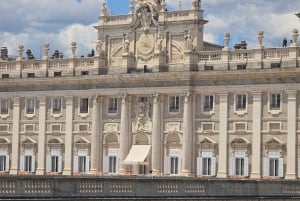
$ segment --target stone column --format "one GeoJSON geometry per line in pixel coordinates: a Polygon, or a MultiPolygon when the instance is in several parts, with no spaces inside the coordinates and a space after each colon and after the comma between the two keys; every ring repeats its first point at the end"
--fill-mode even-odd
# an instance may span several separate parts
{"type": "Polygon", "coordinates": [[[287,145],[287,157],[286,162],[287,160],[286,169],[286,174],[285,178],[288,179],[296,179],[297,176],[296,171],[297,170],[296,166],[296,160],[297,162],[296,155],[297,146],[296,125],[297,108],[296,103],[297,91],[287,91],[288,99],[287,109],[288,109],[288,124],[287,145]]]}
{"type": "Polygon", "coordinates": [[[122,164],[122,163],[126,158],[129,152],[129,129],[130,117],[129,104],[128,100],[129,98],[125,93],[122,97],[121,114],[120,136],[120,142],[119,159],[120,157],[119,174],[121,175],[125,175],[129,173],[129,169],[128,165],[122,164]]]}
{"type": "Polygon", "coordinates": [[[161,172],[162,172],[161,165],[161,160],[162,152],[161,147],[162,143],[161,132],[161,105],[159,93],[154,95],[153,104],[153,113],[152,120],[153,124],[152,133],[152,161],[151,159],[152,165],[152,175],[155,176],[160,176],[161,172]]]}
{"type": "Polygon", "coordinates": [[[65,97],[66,103],[66,119],[65,138],[65,153],[64,166],[63,175],[71,175],[72,171],[72,167],[73,151],[73,97],[65,97]]]}
{"type": "Polygon", "coordinates": [[[252,119],[253,123],[252,128],[253,131],[252,136],[252,165],[250,178],[257,179],[261,178],[261,156],[262,158],[261,151],[261,137],[262,139],[261,133],[261,129],[262,109],[262,93],[260,92],[254,92],[252,93],[253,97],[253,112],[252,110],[253,115],[252,119]]]}
{"type": "Polygon", "coordinates": [[[182,169],[181,174],[184,176],[191,176],[192,172],[192,159],[193,139],[193,118],[192,113],[193,115],[192,108],[192,97],[190,93],[191,92],[189,92],[185,94],[184,99],[184,104],[183,123],[183,148],[182,169]]]}
{"type": "Polygon", "coordinates": [[[218,168],[218,172],[217,176],[220,178],[225,178],[227,177],[228,151],[228,137],[227,133],[228,129],[228,95],[229,94],[225,93],[223,94],[219,94],[220,99],[219,104],[220,111],[219,122],[219,149],[218,168]]]}
{"type": "Polygon", "coordinates": [[[46,131],[46,102],[47,98],[45,97],[40,97],[39,100],[39,128],[38,147],[38,164],[36,172],[37,175],[43,175],[45,172],[45,155],[46,145],[45,141],[46,131]]]}
{"type": "Polygon", "coordinates": [[[14,97],[12,98],[13,104],[13,128],[12,133],[13,131],[12,140],[12,148],[11,163],[10,174],[17,174],[19,169],[18,165],[19,163],[19,139],[20,121],[20,97],[14,97]]]}
{"type": "Polygon", "coordinates": [[[92,128],[91,147],[91,174],[101,174],[102,172],[99,168],[103,166],[100,164],[102,161],[102,155],[101,157],[100,152],[102,149],[102,143],[101,139],[102,133],[102,101],[101,97],[95,96],[93,100],[93,104],[92,121],[92,128]]]}

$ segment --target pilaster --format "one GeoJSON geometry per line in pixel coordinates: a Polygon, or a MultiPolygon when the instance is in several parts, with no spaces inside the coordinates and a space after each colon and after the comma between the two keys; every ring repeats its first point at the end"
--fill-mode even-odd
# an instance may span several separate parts
{"type": "Polygon", "coordinates": [[[45,97],[40,97],[39,100],[39,128],[38,147],[38,164],[36,172],[37,175],[43,175],[45,172],[45,151],[46,145],[45,141],[46,129],[46,102],[47,98],[45,97]]]}
{"type": "Polygon", "coordinates": [[[121,98],[122,98],[121,112],[121,116],[120,135],[120,148],[119,155],[121,165],[120,163],[119,167],[119,175],[125,175],[129,173],[129,169],[128,165],[122,164],[122,163],[125,159],[127,156],[129,152],[129,127],[130,112],[129,109],[129,98],[127,94],[123,94],[121,98]]]}
{"type": "Polygon", "coordinates": [[[13,127],[12,144],[12,148],[11,163],[10,174],[17,174],[19,169],[19,146],[19,138],[20,120],[20,97],[14,97],[12,98],[13,104],[13,127]]]}
{"type": "Polygon", "coordinates": [[[252,130],[253,131],[252,136],[252,165],[250,178],[257,179],[261,178],[261,156],[262,158],[261,149],[261,130],[262,110],[262,93],[260,92],[254,92],[252,93],[253,99],[253,115],[252,119],[253,123],[252,130]]]}
{"type": "Polygon", "coordinates": [[[296,104],[297,91],[292,90],[294,91],[286,91],[288,98],[287,108],[288,110],[288,124],[287,145],[287,155],[286,174],[285,178],[288,179],[296,179],[296,172],[297,168],[296,157],[297,144],[296,129],[296,118],[297,114],[296,113],[297,109],[296,104]]]}
{"type": "Polygon", "coordinates": [[[65,155],[64,166],[63,175],[71,175],[72,171],[72,167],[73,149],[73,97],[68,97],[65,97],[66,103],[66,121],[65,140],[65,155]]]}
{"type": "Polygon", "coordinates": [[[153,97],[153,115],[152,120],[153,124],[152,133],[152,170],[152,175],[155,176],[160,176],[161,172],[162,172],[161,165],[161,161],[160,159],[162,155],[161,145],[162,143],[161,139],[162,135],[161,124],[161,104],[160,95],[158,94],[154,94],[153,97]]]}
{"type": "Polygon", "coordinates": [[[95,175],[100,174],[102,174],[102,164],[101,166],[102,160],[102,155],[100,155],[101,150],[103,145],[101,140],[102,132],[102,97],[95,96],[93,99],[93,103],[92,122],[92,134],[91,139],[92,137],[91,144],[91,168],[90,173],[95,175]]]}
{"type": "Polygon", "coordinates": [[[219,106],[220,108],[219,114],[220,112],[219,121],[219,154],[218,171],[217,176],[220,178],[226,178],[228,173],[227,169],[228,159],[228,132],[227,134],[228,128],[228,95],[229,94],[225,93],[223,94],[219,94],[220,100],[219,106]]]}
{"type": "Polygon", "coordinates": [[[192,147],[193,141],[193,121],[192,114],[193,116],[192,107],[192,96],[189,92],[185,94],[184,99],[184,104],[183,123],[183,155],[182,162],[183,160],[182,169],[182,173],[181,171],[182,176],[191,176],[192,172],[192,153],[193,145],[192,147]]]}

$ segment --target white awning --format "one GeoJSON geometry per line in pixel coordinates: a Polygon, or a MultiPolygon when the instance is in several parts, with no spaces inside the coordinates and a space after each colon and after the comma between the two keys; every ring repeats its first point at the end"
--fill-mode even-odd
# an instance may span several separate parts
{"type": "Polygon", "coordinates": [[[151,146],[152,145],[132,145],[131,149],[125,160],[124,159],[123,164],[130,164],[135,165],[142,164],[146,165],[148,163],[144,161],[147,157],[149,153],[151,146]]]}

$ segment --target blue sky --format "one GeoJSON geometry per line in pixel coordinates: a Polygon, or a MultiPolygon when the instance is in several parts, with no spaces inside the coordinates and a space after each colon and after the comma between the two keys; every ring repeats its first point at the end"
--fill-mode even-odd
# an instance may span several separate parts
{"type": "MultiPolygon", "coordinates": [[[[97,40],[97,35],[93,26],[97,24],[98,16],[100,15],[102,0],[0,0],[0,47],[4,46],[8,47],[10,55],[17,56],[17,49],[20,44],[24,45],[25,49],[30,49],[38,58],[44,43],[50,43],[50,53],[57,49],[64,53],[66,56],[70,54],[70,43],[74,41],[78,43],[78,54],[85,55],[89,53],[95,44],[92,42],[97,40]]],[[[205,26],[204,33],[204,40],[206,41],[223,45],[224,32],[230,32],[231,36],[230,46],[242,40],[246,40],[250,48],[256,47],[257,40],[256,35],[258,30],[263,30],[265,34],[264,39],[264,47],[277,47],[281,46],[283,38],[291,39],[292,31],[295,28],[300,29],[300,22],[294,14],[300,12],[300,0],[202,0],[202,6],[204,10],[205,18],[210,22],[205,26]]],[[[113,14],[126,14],[129,10],[129,0],[107,0],[109,8],[113,14]]],[[[167,4],[168,10],[179,10],[179,0],[166,0],[167,4]]],[[[182,9],[191,9],[191,0],[182,0],[182,9]]]]}

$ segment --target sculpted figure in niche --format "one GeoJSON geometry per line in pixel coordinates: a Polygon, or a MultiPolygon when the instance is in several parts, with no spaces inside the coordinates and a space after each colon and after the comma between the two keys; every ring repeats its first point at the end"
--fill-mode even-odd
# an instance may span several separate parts
{"type": "Polygon", "coordinates": [[[123,34],[123,52],[124,54],[128,54],[129,53],[129,49],[130,43],[126,34],[123,34]]]}
{"type": "Polygon", "coordinates": [[[98,55],[102,54],[103,52],[103,47],[102,49],[103,43],[101,40],[98,40],[96,44],[96,50],[98,55]]]}
{"type": "Polygon", "coordinates": [[[147,7],[143,7],[142,9],[141,7],[139,14],[138,12],[138,16],[140,20],[143,27],[143,29],[146,33],[148,31],[151,24],[151,13],[149,8],[147,7]]]}
{"type": "Polygon", "coordinates": [[[162,44],[163,40],[160,34],[158,33],[156,41],[156,46],[158,54],[159,53],[162,51],[162,44]]]}
{"type": "Polygon", "coordinates": [[[193,51],[194,49],[193,43],[193,39],[190,33],[190,31],[185,31],[185,36],[184,36],[186,43],[186,47],[185,49],[189,51],[193,51]]]}

